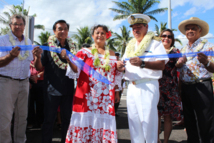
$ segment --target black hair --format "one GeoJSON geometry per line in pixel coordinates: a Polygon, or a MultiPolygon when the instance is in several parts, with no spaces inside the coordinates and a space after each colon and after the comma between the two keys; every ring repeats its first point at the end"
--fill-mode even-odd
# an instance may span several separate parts
{"type": "Polygon", "coordinates": [[[119,53],[115,53],[115,56],[120,56],[120,54],[119,53]]]}
{"type": "Polygon", "coordinates": [[[91,47],[90,44],[85,43],[81,45],[83,46],[81,47],[87,48],[91,47]]]}
{"type": "Polygon", "coordinates": [[[174,46],[175,40],[173,31],[170,29],[166,29],[162,31],[160,35],[160,38],[163,34],[163,33],[167,31],[171,33],[172,37],[172,42],[170,46],[170,47],[174,46]]]}
{"type": "Polygon", "coordinates": [[[91,29],[91,35],[93,35],[95,30],[100,27],[102,27],[105,32],[108,32],[108,27],[107,26],[98,24],[98,25],[93,26],[91,29]]]}
{"type": "Polygon", "coordinates": [[[68,26],[67,27],[69,31],[69,24],[64,20],[59,20],[55,22],[53,26],[53,30],[55,31],[56,29],[56,25],[59,23],[64,23],[68,26]]]}

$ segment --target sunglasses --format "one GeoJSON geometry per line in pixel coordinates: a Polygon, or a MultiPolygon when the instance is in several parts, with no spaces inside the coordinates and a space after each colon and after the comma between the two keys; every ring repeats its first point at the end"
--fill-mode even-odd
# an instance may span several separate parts
{"type": "Polygon", "coordinates": [[[172,35],[162,35],[161,37],[165,38],[168,37],[168,39],[172,39],[172,35]]]}

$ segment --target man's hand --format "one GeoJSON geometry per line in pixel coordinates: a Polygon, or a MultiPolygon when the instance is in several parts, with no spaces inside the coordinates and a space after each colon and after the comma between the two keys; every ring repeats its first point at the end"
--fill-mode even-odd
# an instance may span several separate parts
{"type": "Polygon", "coordinates": [[[187,60],[186,56],[182,56],[184,57],[180,57],[177,62],[176,65],[176,67],[181,68],[185,63],[186,65],[187,60]]]}
{"type": "Polygon", "coordinates": [[[139,57],[133,57],[135,58],[130,58],[130,60],[129,60],[131,64],[131,65],[135,66],[139,66],[138,67],[142,64],[142,62],[139,57]]]}
{"type": "Polygon", "coordinates": [[[41,55],[43,51],[39,46],[38,46],[34,47],[34,48],[32,52],[37,58],[41,58],[41,55]]]}
{"type": "Polygon", "coordinates": [[[66,53],[66,51],[67,50],[63,49],[60,54],[61,58],[64,59],[69,60],[69,58],[66,53]]]}
{"type": "Polygon", "coordinates": [[[122,71],[126,70],[125,69],[124,65],[125,67],[125,65],[123,61],[117,61],[117,70],[122,71]]]}
{"type": "Polygon", "coordinates": [[[13,58],[17,57],[20,53],[20,47],[17,46],[11,50],[10,53],[10,54],[13,58]]]}
{"type": "Polygon", "coordinates": [[[197,60],[198,58],[199,62],[206,66],[207,65],[209,61],[207,56],[203,53],[198,53],[197,56],[198,54],[197,60]]]}
{"type": "Polygon", "coordinates": [[[119,94],[119,92],[115,92],[115,103],[119,103],[120,99],[119,94]]]}
{"type": "Polygon", "coordinates": [[[31,76],[30,79],[35,83],[37,83],[38,78],[37,75],[33,75],[35,76],[31,76]]]}

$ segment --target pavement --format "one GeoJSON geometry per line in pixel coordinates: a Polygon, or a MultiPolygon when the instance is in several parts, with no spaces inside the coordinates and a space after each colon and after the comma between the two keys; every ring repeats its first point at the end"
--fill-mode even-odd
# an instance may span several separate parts
{"type": "MultiPolygon", "coordinates": [[[[126,89],[125,89],[121,98],[120,107],[119,105],[118,112],[119,117],[116,117],[117,130],[118,136],[118,143],[131,143],[130,138],[129,128],[128,123],[127,115],[126,96],[126,89]]],[[[184,127],[173,126],[173,129],[168,143],[187,143],[187,138],[185,130],[184,132],[184,127]]],[[[32,130],[27,130],[26,134],[27,136],[27,142],[25,143],[41,143],[41,129],[30,129],[32,130]]],[[[61,140],[60,136],[61,136],[60,130],[58,129],[56,125],[54,127],[52,143],[59,143],[61,140]]],[[[160,138],[163,143],[164,134],[164,131],[162,131],[160,135],[160,138]]],[[[173,121],[173,125],[178,122],[179,121],[173,121]]],[[[163,121],[162,123],[162,130],[163,128],[163,121]]]]}

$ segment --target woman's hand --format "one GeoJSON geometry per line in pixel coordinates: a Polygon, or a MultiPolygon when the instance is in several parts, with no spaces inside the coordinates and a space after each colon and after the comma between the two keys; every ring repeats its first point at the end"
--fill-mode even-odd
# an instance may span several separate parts
{"type": "Polygon", "coordinates": [[[115,92],[115,103],[119,103],[120,99],[119,94],[119,92],[115,92]]]}

